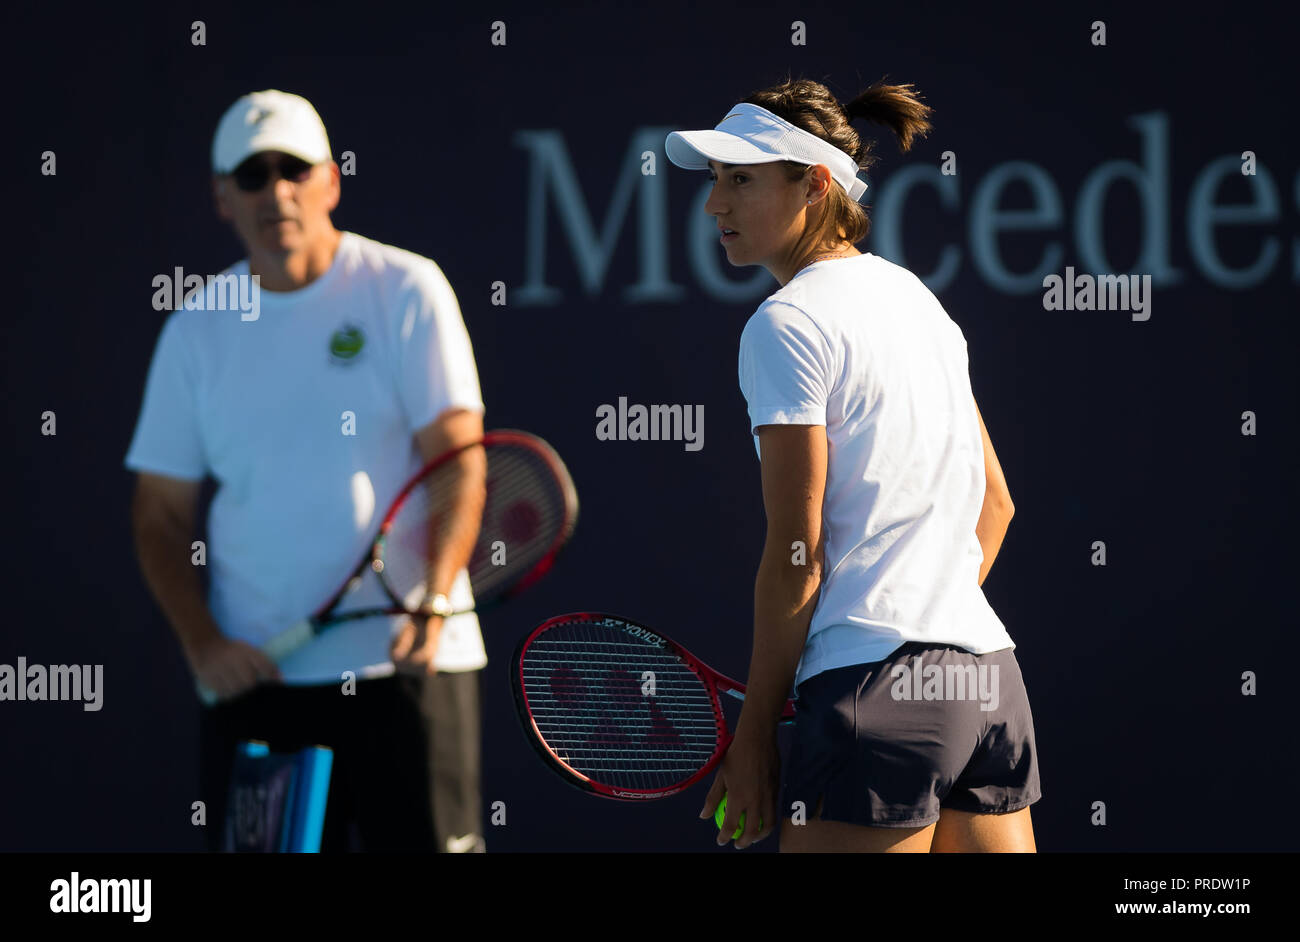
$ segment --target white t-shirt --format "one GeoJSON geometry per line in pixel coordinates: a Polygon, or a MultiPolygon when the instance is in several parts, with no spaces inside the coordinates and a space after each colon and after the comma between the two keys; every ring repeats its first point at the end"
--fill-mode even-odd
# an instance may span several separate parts
{"type": "Polygon", "coordinates": [[[828,442],[828,467],[823,509],[825,556],[822,586],[796,676],[796,684],[824,670],[881,660],[907,641],[954,644],[977,654],[1015,647],[1004,626],[989,605],[977,580],[983,556],[975,531],[985,492],[983,445],[969,375],[965,337],[928,288],[908,270],[870,253],[808,265],[757,308],[742,333],[739,360],[740,385],[747,401],[751,427],[780,424],[825,425],[828,442]]]}
{"type": "MultiPolygon", "coordinates": [[[[293,292],[261,291],[258,319],[244,321],[240,311],[177,309],[165,321],[152,361],[139,420],[125,462],[127,468],[195,481],[211,474],[219,484],[208,517],[209,606],[224,635],[258,645],[319,609],[346,578],[375,537],[384,513],[404,482],[423,464],[413,434],[450,408],[484,410],[471,345],[454,292],[437,264],[421,256],[344,231],[329,270],[308,285],[293,292]]],[[[344,670],[371,678],[394,673],[387,646],[400,619],[384,617],[336,625],[282,662],[281,671],[288,684],[336,683],[344,670]]],[[[446,619],[436,656],[439,670],[460,671],[484,667],[486,658],[477,618],[471,613],[446,619]]],[[[373,573],[367,571],[362,590],[348,597],[344,609],[389,604],[373,573]]],[[[449,599],[458,607],[473,604],[468,577],[462,570],[449,599]]],[[[223,272],[247,277],[247,259],[223,272]]]]}

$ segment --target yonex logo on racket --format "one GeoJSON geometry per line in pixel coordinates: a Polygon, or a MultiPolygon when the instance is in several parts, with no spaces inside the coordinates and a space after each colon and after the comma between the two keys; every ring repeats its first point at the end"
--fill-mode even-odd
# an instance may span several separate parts
{"type": "Polygon", "coordinates": [[[626,633],[639,638],[657,646],[663,647],[665,643],[663,638],[658,635],[640,627],[616,622],[612,623],[605,621],[601,623],[615,627],[621,627],[626,633]]]}
{"type": "MultiPolygon", "coordinates": [[[[711,669],[672,640],[616,614],[587,611],[552,617],[524,638],[516,649],[511,672],[512,693],[522,729],[544,763],[574,787],[611,799],[642,800],[667,797],[690,787],[717,766],[730,742],[720,695],[744,699],[745,686],[711,669]],[[657,679],[659,698],[646,695],[644,684],[648,673],[657,679]]],[[[794,703],[786,701],[780,721],[793,721],[794,703]]]]}

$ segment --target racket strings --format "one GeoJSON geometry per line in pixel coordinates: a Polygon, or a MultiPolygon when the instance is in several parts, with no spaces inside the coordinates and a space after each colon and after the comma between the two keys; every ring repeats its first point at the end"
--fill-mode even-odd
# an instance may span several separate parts
{"type": "Polygon", "coordinates": [[[578,622],[557,624],[533,640],[520,659],[521,682],[529,713],[543,741],[559,760],[590,780],[628,791],[653,791],[672,787],[691,777],[711,759],[719,745],[721,730],[715,699],[700,675],[674,654],[647,641],[597,625],[578,622]]]}
{"type": "MultiPolygon", "coordinates": [[[[478,604],[508,589],[537,565],[560,539],[569,521],[565,488],[545,459],[531,448],[513,444],[488,445],[486,493],[480,530],[467,569],[478,604]]],[[[407,496],[392,520],[384,542],[382,579],[398,598],[418,602],[427,582],[430,564],[453,514],[448,495],[460,470],[453,461],[434,468],[407,496]]]]}
{"type": "Polygon", "coordinates": [[[482,528],[468,567],[476,595],[490,596],[507,587],[532,568],[553,550],[570,523],[569,504],[563,485],[545,459],[531,449],[509,448],[489,457],[488,488],[482,528]]]}

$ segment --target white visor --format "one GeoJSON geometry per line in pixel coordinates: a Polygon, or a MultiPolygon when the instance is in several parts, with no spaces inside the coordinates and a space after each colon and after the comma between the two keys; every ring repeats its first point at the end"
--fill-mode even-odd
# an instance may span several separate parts
{"type": "Polygon", "coordinates": [[[709,159],[725,164],[746,165],[787,160],[810,165],[823,163],[852,199],[857,201],[868,187],[857,175],[858,167],[852,157],[837,147],[797,127],[764,108],[750,103],[735,105],[713,130],[674,131],[667,135],[665,146],[666,154],[672,163],[685,169],[707,169],[709,159]]]}

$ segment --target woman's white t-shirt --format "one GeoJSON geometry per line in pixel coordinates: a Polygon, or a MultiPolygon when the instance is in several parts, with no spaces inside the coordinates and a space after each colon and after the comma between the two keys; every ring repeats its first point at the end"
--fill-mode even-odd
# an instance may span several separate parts
{"type": "Polygon", "coordinates": [[[983,555],[975,532],[985,493],[983,445],[969,375],[965,337],[930,290],[909,271],[870,253],[808,265],[761,305],[747,323],[740,340],[739,375],[753,431],[765,424],[825,425],[828,442],[828,467],[823,509],[825,555],[821,589],[795,680],[796,684],[828,669],[880,660],[908,641],[958,645],[978,655],[1015,646],[977,581],[983,555]]]}

